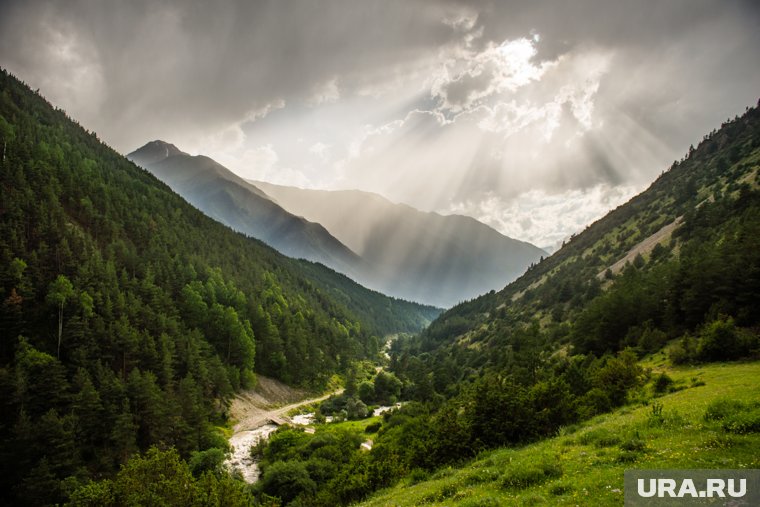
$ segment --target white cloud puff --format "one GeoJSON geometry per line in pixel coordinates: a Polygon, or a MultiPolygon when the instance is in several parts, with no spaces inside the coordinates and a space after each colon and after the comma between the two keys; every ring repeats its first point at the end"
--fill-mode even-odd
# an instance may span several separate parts
{"type": "Polygon", "coordinates": [[[574,189],[552,194],[541,190],[532,190],[519,195],[512,199],[507,199],[491,194],[478,201],[470,201],[454,203],[449,210],[450,213],[469,215],[493,227],[508,236],[530,242],[550,252],[554,251],[560,247],[563,241],[605,215],[608,211],[627,201],[642,189],[631,186],[612,186],[600,184],[587,189],[574,189]]]}

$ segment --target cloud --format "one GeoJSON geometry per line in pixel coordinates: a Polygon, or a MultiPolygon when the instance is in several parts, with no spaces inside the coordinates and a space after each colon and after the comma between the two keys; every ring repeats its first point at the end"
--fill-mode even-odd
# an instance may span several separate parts
{"type": "Polygon", "coordinates": [[[481,105],[496,94],[513,91],[540,78],[552,63],[547,61],[537,66],[532,60],[537,53],[533,40],[520,38],[513,40],[507,40],[498,45],[491,43],[485,50],[478,52],[467,52],[446,62],[443,70],[434,83],[431,92],[432,96],[439,101],[441,109],[456,113],[481,105]]]}
{"type": "MultiPolygon", "coordinates": [[[[595,100],[610,61],[608,53],[592,48],[536,66],[529,62],[535,50],[510,50],[504,53],[517,62],[504,64],[505,72],[489,73],[488,85],[466,95],[467,99],[453,106],[447,89],[446,100],[432,110],[414,110],[401,120],[395,120],[375,128],[365,128],[352,145],[351,154],[344,167],[346,176],[341,185],[378,191],[393,199],[431,210],[447,210],[452,201],[478,200],[493,192],[508,199],[537,187],[555,194],[570,188],[588,188],[602,183],[614,185],[626,180],[638,180],[641,170],[626,158],[634,150],[662,154],[650,138],[622,124],[604,127],[604,114],[597,115],[595,100]]],[[[517,39],[486,48],[481,54],[463,60],[462,65],[478,67],[476,62],[491,61],[494,51],[517,46],[528,48],[534,44],[526,39],[517,39]]],[[[442,89],[440,80],[434,80],[429,93],[440,98],[442,89]]],[[[636,164],[644,162],[641,155],[635,158],[636,164]]],[[[456,67],[460,62],[453,60],[448,63],[456,67]]]]}
{"type": "Polygon", "coordinates": [[[516,237],[532,243],[550,252],[557,250],[571,233],[579,232],[586,226],[601,218],[611,209],[627,201],[641,189],[630,186],[612,186],[601,184],[584,190],[570,190],[555,194],[549,194],[541,190],[532,190],[519,195],[512,199],[504,199],[496,195],[489,195],[484,200],[454,203],[448,212],[472,216],[510,237],[516,237]]]}
{"type": "Polygon", "coordinates": [[[327,103],[333,103],[340,99],[340,93],[337,78],[333,77],[327,81],[318,85],[315,92],[307,101],[309,105],[316,106],[327,103]]]}
{"type": "Polygon", "coordinates": [[[251,180],[266,181],[277,184],[286,184],[296,186],[308,186],[308,180],[303,173],[293,168],[283,167],[280,163],[280,158],[272,146],[268,144],[245,150],[242,155],[226,161],[226,166],[245,179],[251,180]]]}
{"type": "MultiPolygon", "coordinates": [[[[0,3],[0,63],[124,153],[151,139],[164,138],[191,152],[207,154],[242,174],[283,183],[326,188],[350,186],[375,191],[424,209],[447,211],[457,206],[479,213],[517,235],[526,234],[545,246],[561,232],[543,228],[541,219],[525,214],[506,224],[515,201],[523,198],[548,211],[556,199],[598,195],[594,189],[642,188],[705,133],[757,100],[760,7],[752,0],[642,0],[637,2],[525,0],[506,2],[494,0],[365,0],[230,1],[223,3],[172,0],[116,2],[89,0],[8,0],[0,3]],[[531,234],[543,229],[546,239],[531,234]]],[[[562,226],[567,236],[578,223],[570,219],[562,226]]]]}

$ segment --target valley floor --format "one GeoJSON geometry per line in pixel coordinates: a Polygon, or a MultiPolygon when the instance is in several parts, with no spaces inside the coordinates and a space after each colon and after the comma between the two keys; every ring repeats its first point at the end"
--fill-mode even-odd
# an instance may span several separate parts
{"type": "Polygon", "coordinates": [[[366,507],[441,506],[573,505],[592,506],[623,505],[623,479],[625,469],[727,469],[760,468],[760,433],[753,426],[748,432],[726,431],[725,421],[704,419],[709,405],[720,399],[736,400],[748,407],[756,407],[752,413],[756,414],[760,405],[760,362],[712,364],[674,368],[667,366],[662,355],[643,364],[653,370],[653,376],[664,371],[675,381],[675,392],[652,398],[651,384],[639,393],[639,401],[576,426],[565,428],[556,437],[520,448],[489,451],[461,467],[443,469],[428,478],[413,474],[396,487],[380,492],[361,505],[366,507]]]}

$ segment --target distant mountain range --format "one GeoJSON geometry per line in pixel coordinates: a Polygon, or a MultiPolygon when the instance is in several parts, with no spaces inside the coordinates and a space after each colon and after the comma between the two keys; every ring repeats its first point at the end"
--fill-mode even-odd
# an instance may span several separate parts
{"type": "Polygon", "coordinates": [[[361,259],[319,224],[310,222],[287,211],[273,201],[262,191],[233,173],[209,157],[189,155],[171,144],[161,141],[154,141],[127,155],[129,159],[151,172],[196,207],[209,216],[239,231],[261,240],[288,256],[319,262],[349,275],[353,275],[353,269],[361,263],[361,259]]]}
{"type": "Polygon", "coordinates": [[[251,182],[290,212],[323,225],[330,233],[363,258],[373,270],[362,273],[361,282],[380,291],[405,298],[444,306],[448,306],[491,290],[498,290],[522,274],[529,265],[548,254],[531,244],[513,239],[470,217],[423,212],[404,204],[396,204],[377,194],[353,190],[329,191],[300,189],[257,181],[251,182]]]}
{"type": "Polygon", "coordinates": [[[523,273],[530,264],[538,261],[546,252],[528,243],[512,239],[470,217],[422,212],[404,204],[395,204],[376,194],[358,191],[329,191],[309,190],[244,180],[208,157],[190,155],[163,141],[154,141],[127,155],[131,160],[152,172],[200,210],[235,229],[262,240],[289,256],[320,262],[349,276],[365,286],[396,297],[446,307],[490,291],[500,289],[523,273]]]}

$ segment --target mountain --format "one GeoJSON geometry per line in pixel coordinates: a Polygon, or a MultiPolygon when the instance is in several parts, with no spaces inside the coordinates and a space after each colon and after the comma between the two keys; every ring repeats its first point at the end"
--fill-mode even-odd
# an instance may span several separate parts
{"type": "Polygon", "coordinates": [[[546,253],[532,245],[509,238],[472,218],[420,212],[409,206],[393,203],[375,194],[356,191],[321,191],[300,189],[244,180],[208,157],[190,155],[163,141],[153,141],[126,156],[131,160],[147,169],[205,213],[235,229],[262,240],[289,256],[320,262],[378,291],[401,298],[446,307],[489,291],[501,288],[546,253]]]}
{"type": "MultiPolygon", "coordinates": [[[[0,503],[6,505],[50,505],[65,502],[75,487],[84,487],[80,502],[104,505],[104,501],[86,501],[90,479],[114,476],[130,457],[153,447],[174,448],[164,471],[183,458],[222,463],[227,442],[215,427],[226,424],[228,403],[237,390],[255,384],[257,372],[317,390],[357,360],[379,358],[384,334],[421,329],[439,310],[382,296],[319,264],[285,257],[264,243],[234,231],[202,214],[153,175],[121,156],[5,71],[0,69],[0,380],[0,503]]],[[[209,495],[219,495],[226,488],[226,499],[206,497],[204,502],[230,506],[231,495],[246,494],[230,477],[208,472],[209,495]]],[[[136,483],[124,486],[109,502],[126,505],[136,483]]],[[[188,482],[179,481],[178,495],[188,495],[188,482]]]]}
{"type": "MultiPolygon", "coordinates": [[[[675,362],[734,358],[753,353],[760,315],[760,108],[748,108],[747,112],[705,136],[697,148],[691,147],[687,156],[664,171],[649,188],[570,239],[558,252],[529,269],[525,274],[499,292],[487,294],[446,311],[415,339],[395,344],[407,363],[409,357],[433,352],[438,359],[426,362],[425,370],[436,372],[440,361],[448,361],[445,377],[436,378],[439,389],[453,388],[475,371],[496,370],[530,378],[530,371],[549,358],[577,354],[601,356],[630,347],[640,354],[658,350],[674,337],[681,340],[673,352],[675,362]],[[720,329],[723,337],[716,343],[710,329],[720,329]]],[[[410,374],[401,367],[400,376],[410,374]]]]}
{"type": "Polygon", "coordinates": [[[285,210],[252,184],[247,182],[210,158],[203,156],[193,156],[181,151],[174,145],[158,140],[150,142],[126,156],[132,161],[148,170],[199,209],[211,217],[224,223],[236,230],[261,240],[288,256],[320,262],[349,275],[361,261],[357,255],[335,238],[319,224],[310,222],[285,210]]]}
{"type": "Polygon", "coordinates": [[[703,449],[697,462],[715,467],[756,466],[759,462],[753,450],[760,442],[760,287],[760,107],[722,125],[660,176],[647,190],[571,239],[564,247],[500,291],[487,294],[447,310],[419,335],[395,339],[390,347],[390,364],[382,371],[356,371],[352,382],[356,389],[328,399],[319,408],[323,414],[343,413],[360,419],[368,404],[405,400],[402,406],[373,419],[318,428],[313,436],[296,429],[278,431],[260,451],[261,493],[280,498],[284,505],[471,505],[562,504],[615,505],[623,501],[623,469],[694,467],[693,448],[703,449]],[[357,443],[371,437],[371,448],[342,453],[330,471],[319,467],[326,445],[346,450],[351,438],[357,443]]]}
{"type": "Polygon", "coordinates": [[[501,288],[524,272],[529,265],[538,261],[546,252],[528,243],[512,239],[470,217],[423,212],[404,204],[396,204],[376,194],[354,190],[336,191],[308,190],[256,181],[251,182],[290,212],[321,224],[334,236],[364,259],[366,268],[356,273],[359,281],[382,292],[408,299],[446,307],[487,292],[501,288]]]}

